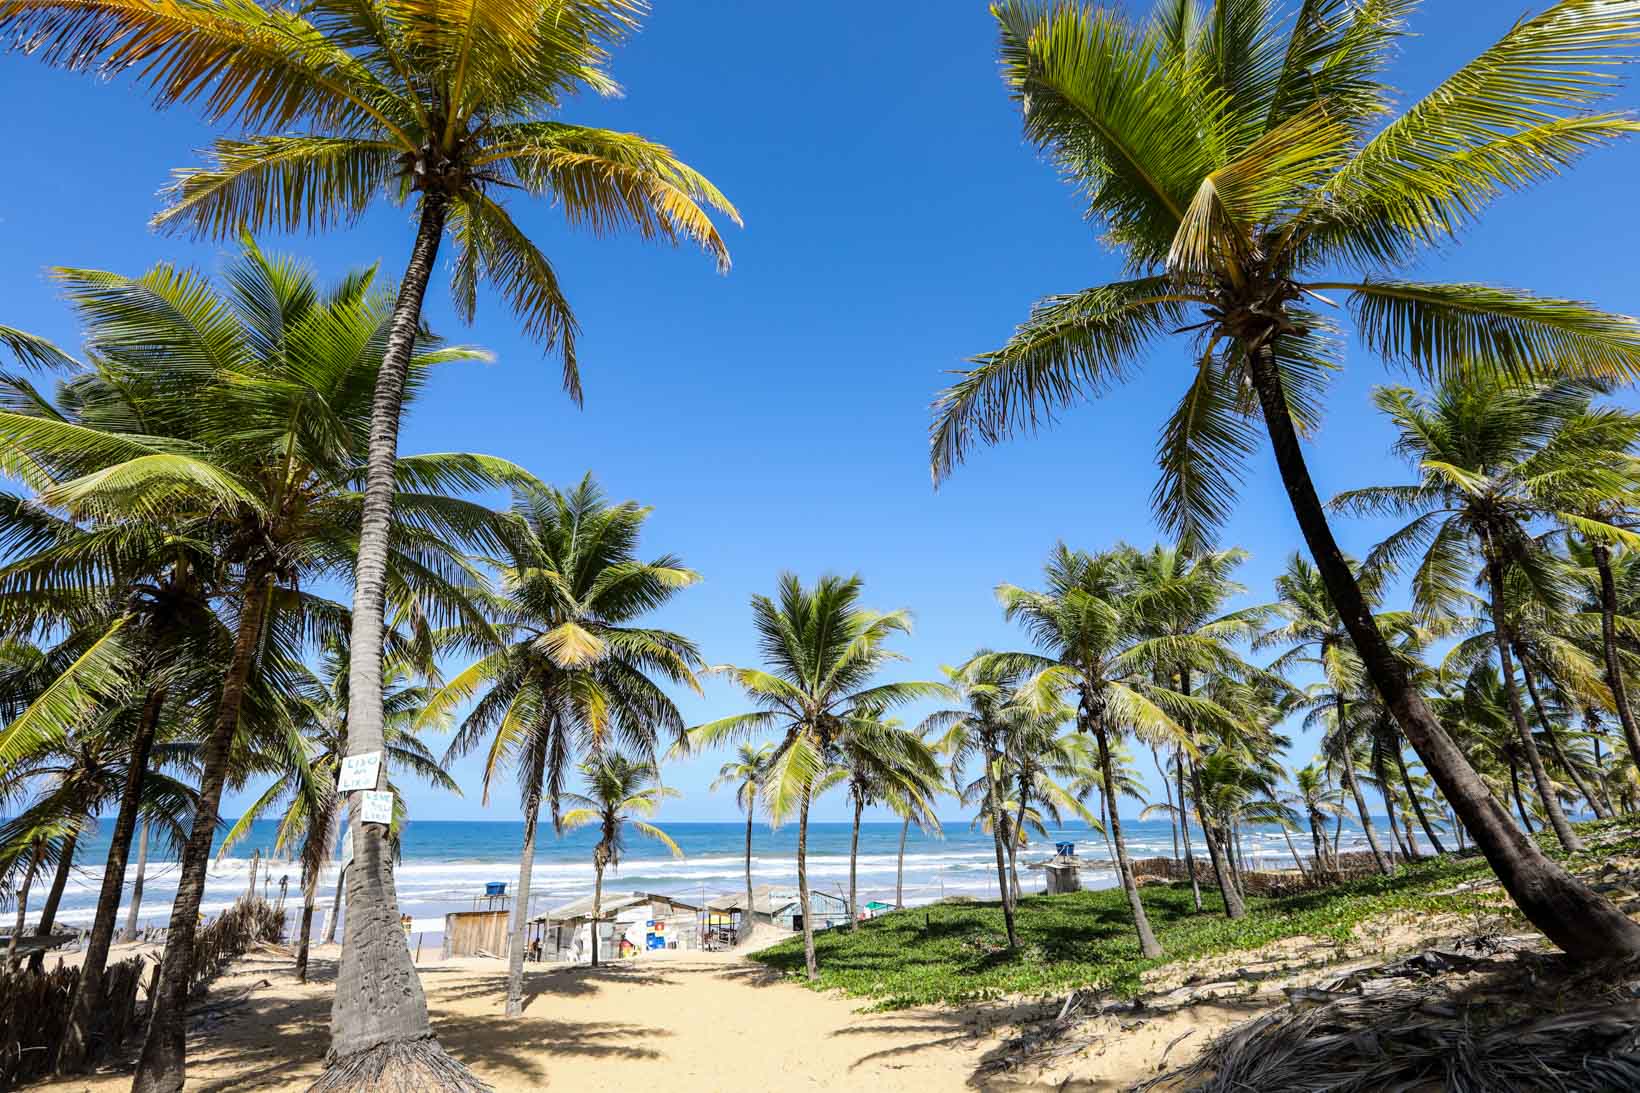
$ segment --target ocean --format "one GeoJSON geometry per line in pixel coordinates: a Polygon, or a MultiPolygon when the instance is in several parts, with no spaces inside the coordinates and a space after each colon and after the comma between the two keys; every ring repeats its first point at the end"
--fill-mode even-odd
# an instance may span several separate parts
{"type": "MultiPolygon", "coordinates": [[[[402,912],[429,941],[441,934],[446,912],[469,907],[490,881],[516,888],[523,822],[414,820],[406,826],[395,879],[402,912]]],[[[744,889],[744,821],[662,824],[686,855],[675,861],[661,845],[630,834],[621,865],[605,873],[605,892],[644,891],[673,895],[692,903],[744,889]]],[[[905,853],[905,902],[916,905],[951,895],[997,898],[993,840],[961,819],[948,822],[942,836],[910,830],[905,853]]],[[[253,853],[263,851],[258,887],[277,900],[282,880],[287,883],[286,905],[294,916],[300,909],[300,866],[288,861],[270,860],[276,823],[258,822],[228,857],[212,860],[201,911],[208,917],[226,909],[246,889],[253,853]]],[[[532,915],[589,894],[593,885],[592,851],[597,831],[583,828],[558,838],[543,820],[532,877],[532,915]]],[[[1052,855],[1056,841],[1075,842],[1078,855],[1092,863],[1080,873],[1084,887],[1114,886],[1104,839],[1098,832],[1079,826],[1035,837],[1021,857],[1021,885],[1028,891],[1042,891],[1043,875],[1023,865],[1052,855]]],[[[60,924],[85,927],[92,920],[107,852],[109,819],[83,841],[57,917],[60,924]]],[[[861,900],[893,900],[900,824],[865,823],[860,833],[859,874],[861,900]]],[[[847,895],[850,824],[810,823],[808,860],[811,887],[847,895]]],[[[795,885],[796,824],[753,828],[753,883],[795,885]]],[[[144,925],[163,925],[169,916],[179,869],[172,849],[151,843],[140,918],[144,925]]],[[[1138,858],[1172,855],[1171,825],[1165,820],[1122,821],[1131,856],[1138,858]]],[[[1283,837],[1274,829],[1249,831],[1244,844],[1250,864],[1281,868],[1292,863],[1283,837]]],[[[317,932],[332,901],[338,868],[331,864],[322,873],[314,928],[317,932]]],[[[37,915],[51,878],[37,878],[31,891],[31,922],[37,915]]],[[[1359,830],[1345,826],[1344,848],[1365,847],[1359,830]]],[[[137,854],[134,845],[123,897],[129,899],[137,854]]],[[[1204,854],[1198,831],[1194,844],[1198,855],[1204,854]]],[[[1303,853],[1309,838],[1294,837],[1303,853]]]]}

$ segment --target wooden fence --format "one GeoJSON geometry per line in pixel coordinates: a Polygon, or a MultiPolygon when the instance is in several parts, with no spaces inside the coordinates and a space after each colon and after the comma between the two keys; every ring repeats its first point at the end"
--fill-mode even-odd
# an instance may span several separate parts
{"type": "Polygon", "coordinates": [[[444,958],[484,955],[503,957],[508,956],[510,912],[505,910],[449,912],[445,917],[442,954],[444,958]]]}
{"type": "MultiPolygon", "coordinates": [[[[1313,860],[1306,859],[1307,875],[1300,874],[1296,867],[1288,870],[1244,870],[1241,875],[1244,889],[1248,894],[1275,895],[1315,889],[1376,874],[1378,870],[1370,852],[1343,852],[1338,856],[1336,868],[1315,870],[1313,860]]],[[[1168,857],[1132,860],[1131,865],[1136,879],[1151,878],[1164,881],[1185,881],[1190,877],[1184,861],[1168,857]]],[[[1203,851],[1193,857],[1197,883],[1214,887],[1217,883],[1209,856],[1203,851]]],[[[1400,856],[1386,853],[1397,864],[1403,864],[1400,856]]]]}
{"type": "MultiPolygon", "coordinates": [[[[43,973],[0,970],[0,1090],[48,1074],[66,1030],[80,974],[78,967],[65,967],[60,960],[56,968],[43,973]]],[[[117,1051],[146,1025],[150,1001],[157,985],[159,967],[140,956],[108,965],[104,973],[101,999],[94,1009],[90,1040],[93,1058],[99,1059],[117,1051]]],[[[193,994],[202,993],[209,981],[257,942],[280,942],[284,928],[283,914],[260,898],[243,899],[197,933],[193,994]]]]}

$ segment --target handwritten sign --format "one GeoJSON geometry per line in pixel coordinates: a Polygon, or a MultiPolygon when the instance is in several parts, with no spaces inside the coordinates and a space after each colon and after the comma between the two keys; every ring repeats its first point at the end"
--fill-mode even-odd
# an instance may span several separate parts
{"type": "Polygon", "coordinates": [[[394,795],[392,791],[367,791],[362,796],[363,800],[361,812],[361,821],[367,823],[391,824],[393,815],[394,795]]]}
{"type": "Polygon", "coordinates": [[[342,849],[339,859],[340,865],[344,868],[352,862],[354,855],[354,842],[352,829],[348,828],[343,834],[342,849]]]}
{"type": "Polygon", "coordinates": [[[359,790],[374,790],[377,784],[382,756],[380,751],[345,756],[342,761],[338,787],[341,792],[349,792],[359,790]]]}

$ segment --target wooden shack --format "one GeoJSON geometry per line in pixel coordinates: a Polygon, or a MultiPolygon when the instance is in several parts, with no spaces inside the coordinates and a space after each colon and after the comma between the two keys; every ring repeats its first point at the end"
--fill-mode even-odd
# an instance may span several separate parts
{"type": "Polygon", "coordinates": [[[508,951],[510,910],[504,909],[449,912],[445,917],[442,951],[443,958],[474,956],[506,957],[508,951]]]}

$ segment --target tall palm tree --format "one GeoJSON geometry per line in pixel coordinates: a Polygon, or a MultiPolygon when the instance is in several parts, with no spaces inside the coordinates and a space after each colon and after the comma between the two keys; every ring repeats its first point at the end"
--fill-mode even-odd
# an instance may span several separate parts
{"type": "Polygon", "coordinates": [[[1516,605],[1506,594],[1510,576],[1517,573],[1537,594],[1558,601],[1546,552],[1531,534],[1533,522],[1558,514],[1553,504],[1560,492],[1551,485],[1607,452],[1573,424],[1587,406],[1587,395],[1578,385],[1525,383],[1483,374],[1449,377],[1427,398],[1400,386],[1376,389],[1373,400],[1397,429],[1396,451],[1418,469],[1419,482],[1404,486],[1378,486],[1347,491],[1333,500],[1334,509],[1410,517],[1412,522],[1392,534],[1374,553],[1388,561],[1419,557],[1412,583],[1415,604],[1432,615],[1468,591],[1453,586],[1478,562],[1509,712],[1538,797],[1564,849],[1576,852],[1583,844],[1564,814],[1524,714],[1515,668],[1519,641],[1516,605]]]}
{"type": "Polygon", "coordinates": [[[522,1013],[524,961],[538,814],[544,801],[549,806],[556,830],[566,778],[578,763],[593,761],[610,742],[653,758],[661,731],[680,741],[686,722],[657,680],[699,688],[693,671],[702,664],[694,644],[679,634],[633,624],[700,578],[669,553],[644,562],[637,554],[639,538],[651,510],[630,501],[612,505],[589,474],[569,492],[541,486],[518,492],[512,509],[519,522],[504,557],[496,559],[502,587],[488,599],[490,620],[476,633],[457,631],[449,640],[479,648],[480,658],[441,688],[427,704],[423,721],[436,721],[473,702],[445,756],[447,763],[490,738],[484,773],[485,801],[494,778],[507,766],[516,767],[524,808],[524,838],[512,915],[507,1014],[522,1013]]]}
{"type": "Polygon", "coordinates": [[[948,695],[945,685],[929,682],[872,683],[885,666],[904,657],[886,647],[890,638],[910,631],[910,615],[904,611],[877,613],[858,606],[863,585],[859,577],[824,576],[807,588],[795,574],[781,574],[775,597],[752,597],[753,619],[765,668],[722,666],[713,670],[726,675],[745,692],[757,709],[703,724],[688,731],[692,750],[763,734],[779,734],[762,788],[769,812],[777,818],[798,815],[797,867],[807,978],[818,978],[807,870],[808,816],[818,783],[843,737],[856,731],[871,732],[893,707],[914,700],[948,695]]]}
{"type": "MultiPolygon", "coordinates": [[[[310,942],[319,878],[338,840],[341,800],[336,788],[346,743],[348,656],[341,639],[325,643],[318,672],[303,677],[285,751],[288,758],[279,776],[249,805],[220,841],[219,858],[251,833],[252,824],[279,812],[273,852],[300,859],[303,875],[303,891],[296,959],[297,980],[306,983],[310,942]]],[[[391,771],[411,774],[437,788],[460,795],[458,786],[413,730],[431,692],[426,687],[409,685],[406,666],[389,662],[384,688],[385,736],[384,759],[391,771]]],[[[395,795],[395,805],[403,812],[403,801],[395,795]]]]}
{"type": "Polygon", "coordinates": [[[1112,748],[1121,735],[1133,732],[1150,742],[1192,748],[1180,718],[1213,721],[1224,713],[1216,704],[1154,683],[1155,672],[1184,649],[1195,659],[1214,654],[1209,642],[1191,636],[1155,638],[1156,620],[1147,614],[1135,593],[1135,552],[1128,547],[1096,556],[1058,544],[1050,554],[1044,573],[1046,588],[1039,592],[1003,583],[996,592],[1008,619],[1022,624],[1041,652],[993,653],[982,663],[1026,676],[1021,688],[1040,712],[1062,702],[1074,710],[1076,730],[1093,738],[1104,799],[1111,804],[1108,833],[1115,850],[1117,875],[1127,896],[1142,955],[1155,958],[1161,954],[1131,870],[1117,804],[1118,794],[1112,748]]]}
{"type": "MultiPolygon", "coordinates": [[[[206,544],[212,596],[227,622],[220,632],[222,673],[201,755],[200,807],[184,850],[165,958],[139,1070],[139,1088],[171,1090],[183,1071],[185,1019],[195,931],[218,808],[251,692],[259,685],[288,695],[283,666],[296,665],[310,635],[349,626],[346,609],[306,590],[306,584],[353,571],[365,503],[357,488],[368,467],[371,390],[384,359],[394,303],[368,272],[351,275],[326,292],[301,264],[264,253],[246,241],[218,289],[202,276],[161,264],[136,279],[88,269],[57,273],[85,322],[88,368],[63,384],[59,408],[42,399],[0,411],[0,433],[13,456],[36,464],[29,481],[42,503],[69,519],[119,527],[154,519],[158,528],[206,544]]],[[[497,549],[508,522],[482,506],[441,492],[530,480],[521,470],[499,459],[458,453],[410,457],[399,463],[387,585],[396,605],[412,602],[429,625],[477,618],[468,599],[480,579],[457,545],[497,549]]],[[[8,567],[2,575],[20,583],[43,571],[77,591],[88,577],[84,547],[69,541],[8,567]]],[[[484,356],[475,350],[446,346],[421,330],[411,362],[412,398],[427,367],[484,356]]],[[[81,978],[74,1029],[84,1029],[95,975],[81,978]]],[[[108,877],[109,908],[97,937],[111,937],[119,887],[108,877]]],[[[106,553],[120,547],[122,531],[94,540],[89,549],[106,553]]],[[[68,1061],[82,1054],[83,1037],[70,1032],[68,1061]]]]}
{"type": "Polygon", "coordinates": [[[1489,286],[1418,282],[1404,276],[1426,245],[1442,243],[1474,220],[1498,193],[1555,177],[1585,153],[1633,131],[1626,114],[1596,111],[1617,85],[1619,65],[1640,38],[1640,9],[1596,0],[1566,0],[1511,27],[1499,41],[1398,115],[1381,74],[1402,37],[1407,4],[1304,0],[1294,12],[1231,0],[1168,3],[1142,26],[1120,11],[1072,1],[1004,0],[996,5],[1004,81],[1022,110],[1025,135],[1072,180],[1127,261],[1131,279],[1044,300],[1003,348],[980,357],[938,401],[932,438],[934,474],[949,474],[977,440],[993,444],[1128,379],[1165,333],[1195,331],[1193,379],[1163,431],[1155,506],[1166,528],[1186,539],[1206,538],[1231,510],[1242,461],[1266,432],[1301,532],[1374,686],[1524,915],[1576,959],[1640,952],[1640,928],[1516,832],[1393,653],[1332,533],[1299,442],[1319,425],[1323,381],[1338,365],[1342,339],[1311,302],[1339,292],[1359,336],[1372,351],[1427,377],[1459,368],[1625,380],[1640,372],[1640,325],[1580,303],[1489,286]],[[1340,268],[1372,272],[1336,280],[1340,268]]]}
{"type": "MultiPolygon", "coordinates": [[[[552,263],[516,224],[498,197],[508,189],[552,201],[572,225],[600,234],[626,228],[647,239],[698,241],[727,269],[728,254],[707,209],[739,218],[723,194],[666,148],[640,136],[550,120],[581,89],[608,95],[619,89],[607,72],[611,51],[637,29],[642,6],[629,0],[572,0],[548,6],[345,4],[303,9],[215,0],[86,7],[74,0],[4,0],[0,32],[53,65],[110,77],[131,72],[154,91],[157,105],[197,104],[208,119],[248,135],[216,140],[203,166],[179,171],[157,225],[219,239],[266,228],[320,230],[355,222],[376,200],[415,201],[418,226],[394,310],[372,408],[370,459],[355,588],[351,755],[381,750],[380,652],[399,413],[426,289],[446,233],[457,248],[451,289],[459,314],[472,319],[482,278],[506,299],[531,337],[562,352],[565,390],[580,400],[574,319],[552,263]]],[[[350,870],[348,931],[367,934],[345,945],[327,1085],[345,1089],[385,1065],[425,1084],[462,1088],[478,1084],[437,1047],[413,966],[399,937],[383,827],[365,824],[356,831],[359,868],[350,870]]],[[[167,1062],[165,1080],[142,1079],[148,1089],[180,1089],[180,1063],[167,1062]]]]}
{"type": "Polygon", "coordinates": [[[926,734],[941,733],[935,746],[949,764],[953,785],[965,798],[962,785],[969,760],[977,760],[982,771],[974,783],[983,825],[993,836],[999,892],[1008,946],[1017,947],[1015,900],[1007,863],[1009,856],[1009,820],[1005,802],[1008,796],[1005,757],[1017,751],[1015,741],[1030,729],[1030,714],[1023,704],[1014,701],[1013,684],[1017,681],[1006,673],[981,669],[988,650],[981,650],[962,667],[945,667],[941,669],[960,705],[928,714],[920,727],[926,734]]]}
{"type": "Polygon", "coordinates": [[[937,793],[943,772],[921,733],[912,731],[891,720],[869,725],[864,717],[835,740],[828,770],[817,780],[812,794],[817,797],[827,788],[834,771],[836,783],[844,786],[852,811],[848,904],[851,932],[859,927],[857,868],[860,827],[866,807],[896,801],[907,814],[907,825],[911,812],[931,817],[932,800],[937,793]]]}
{"type": "Polygon", "coordinates": [[[749,937],[754,923],[752,857],[754,822],[758,806],[761,783],[773,746],[742,743],[738,747],[735,757],[722,765],[710,788],[714,792],[723,787],[734,787],[737,806],[746,812],[746,827],[744,869],[745,877],[745,896],[740,933],[740,941],[749,937]]]}
{"type": "Polygon", "coordinates": [[[605,870],[619,865],[625,846],[625,830],[629,826],[640,834],[665,846],[675,858],[683,858],[683,852],[668,834],[642,817],[652,816],[662,800],[680,796],[677,790],[660,784],[658,771],[652,759],[634,760],[612,751],[582,766],[586,793],[565,793],[564,801],[574,806],[561,817],[564,830],[596,824],[601,835],[594,850],[595,885],[592,912],[591,966],[599,965],[598,928],[601,918],[602,887],[605,870]]]}

